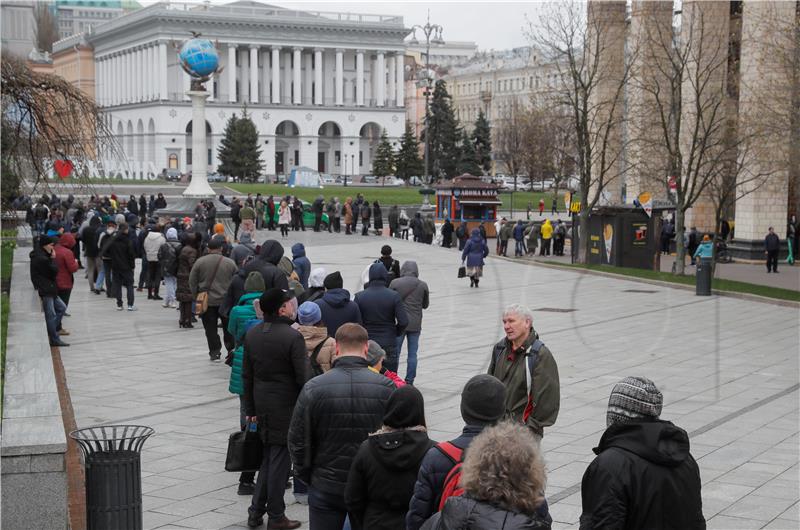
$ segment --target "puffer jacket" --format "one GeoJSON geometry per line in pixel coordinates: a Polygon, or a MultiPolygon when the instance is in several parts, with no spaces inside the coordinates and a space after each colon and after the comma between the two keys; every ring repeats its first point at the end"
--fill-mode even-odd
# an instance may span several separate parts
{"type": "Polygon", "coordinates": [[[178,257],[177,282],[176,299],[180,302],[190,302],[194,300],[189,281],[191,271],[198,256],[198,250],[190,245],[184,245],[178,257]]]}
{"type": "Polygon", "coordinates": [[[46,297],[57,296],[58,292],[56,281],[58,271],[58,267],[54,259],[41,247],[37,247],[29,254],[30,260],[30,276],[32,284],[41,297],[46,297]]]}
{"type": "Polygon", "coordinates": [[[404,262],[400,270],[400,277],[392,281],[388,288],[399,293],[407,311],[408,319],[408,324],[405,330],[407,332],[420,332],[421,328],[422,316],[423,310],[429,308],[429,289],[427,283],[418,279],[418,267],[416,262],[410,260],[404,262]]]}
{"type": "Polygon", "coordinates": [[[308,281],[311,270],[311,263],[307,257],[304,245],[301,243],[297,243],[292,246],[292,258],[294,269],[304,290],[308,288],[308,281]]]}
{"type": "Polygon", "coordinates": [[[354,530],[393,530],[404,528],[406,514],[420,464],[427,451],[435,444],[424,430],[408,429],[386,432],[385,428],[372,435],[362,443],[351,467],[345,492],[345,500],[354,530]]]}
{"type": "Polygon", "coordinates": [[[166,242],[164,235],[160,232],[154,231],[150,231],[144,239],[143,246],[145,259],[149,262],[158,262],[158,252],[162,244],[166,242]]]}
{"type": "Polygon", "coordinates": [[[668,421],[652,420],[611,425],[602,435],[599,446],[593,450],[598,455],[584,473],[581,490],[583,510],[580,519],[580,529],[585,530],[600,528],[665,530],[670,529],[706,529],[706,524],[702,513],[701,482],[698,465],[689,452],[690,446],[687,432],[668,421]]]}
{"type": "Polygon", "coordinates": [[[367,288],[355,295],[355,301],[361,313],[364,326],[368,332],[370,338],[386,349],[387,347],[396,348],[396,337],[406,329],[408,322],[407,312],[399,294],[386,286],[387,271],[383,263],[373,263],[369,269],[369,283],[367,288]]]}
{"type": "Polygon", "coordinates": [[[297,329],[302,334],[305,341],[307,352],[310,358],[314,350],[321,342],[326,341],[320,349],[316,360],[324,372],[330,371],[335,353],[335,339],[327,334],[327,327],[300,325],[297,329]]]}
{"type": "Polygon", "coordinates": [[[75,245],[75,239],[72,233],[65,233],[59,239],[59,243],[54,247],[55,257],[55,261],[58,267],[58,273],[56,277],[56,283],[59,290],[69,290],[73,288],[74,282],[73,274],[78,270],[78,264],[76,259],[72,250],[75,245]]]}
{"type": "Polygon", "coordinates": [[[362,442],[381,425],[387,402],[395,386],[386,378],[369,370],[366,358],[351,356],[337,358],[331,370],[308,381],[300,393],[292,418],[288,439],[289,450],[297,475],[315,489],[338,496],[342,496],[352,462],[362,442]]]}
{"type": "Polygon", "coordinates": [[[547,240],[552,238],[553,231],[553,227],[549,219],[545,220],[541,227],[540,232],[541,236],[543,240],[547,240]]]}
{"type": "Polygon", "coordinates": [[[244,335],[249,328],[247,325],[250,321],[256,318],[256,313],[253,304],[254,300],[259,299],[262,292],[245,293],[240,299],[238,305],[232,308],[229,314],[228,330],[235,339],[236,346],[233,352],[233,356],[231,368],[231,373],[229,381],[229,392],[234,394],[243,395],[244,391],[242,379],[243,343],[243,339],[244,335]]]}
{"type": "Polygon", "coordinates": [[[479,501],[471,498],[467,495],[449,498],[442,511],[436,514],[422,526],[423,530],[541,530],[551,529],[552,520],[549,516],[545,519],[537,514],[528,515],[507,510],[486,502],[479,501]]]}
{"type": "Polygon", "coordinates": [[[323,321],[327,327],[328,336],[335,337],[336,332],[341,325],[347,322],[361,324],[362,320],[361,313],[358,305],[354,302],[350,300],[350,292],[342,288],[334,288],[326,291],[323,297],[314,301],[320,307],[323,321]]]}

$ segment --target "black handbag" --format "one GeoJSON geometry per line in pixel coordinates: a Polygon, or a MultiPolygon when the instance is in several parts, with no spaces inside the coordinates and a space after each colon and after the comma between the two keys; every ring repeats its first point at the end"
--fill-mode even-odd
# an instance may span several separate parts
{"type": "Polygon", "coordinates": [[[248,424],[245,430],[232,433],[229,438],[225,466],[225,470],[231,472],[255,472],[260,469],[262,460],[263,444],[258,433],[250,429],[251,424],[248,424]]]}
{"type": "Polygon", "coordinates": [[[466,277],[466,267],[462,265],[462,266],[459,267],[458,272],[458,278],[462,278],[466,277]]]}

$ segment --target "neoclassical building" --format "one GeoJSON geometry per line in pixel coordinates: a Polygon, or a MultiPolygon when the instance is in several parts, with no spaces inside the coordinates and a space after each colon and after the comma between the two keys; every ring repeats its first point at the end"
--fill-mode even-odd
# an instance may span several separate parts
{"type": "Polygon", "coordinates": [[[81,39],[93,47],[96,97],[120,143],[127,163],[137,173],[159,172],[166,167],[190,172],[194,155],[191,151],[191,105],[186,95],[191,81],[178,64],[177,47],[195,31],[217,43],[223,71],[205,85],[210,94],[206,109],[207,159],[211,171],[217,167],[217,151],[227,120],[234,114],[241,116],[244,106],[258,129],[266,175],[287,174],[293,166],[306,166],[325,173],[354,175],[370,173],[372,154],[382,129],[397,143],[404,130],[404,38],[408,33],[402,17],[288,10],[256,2],[237,2],[221,6],[160,2],[96,26],[89,33],[57,41],[53,52],[73,48],[81,39]]]}

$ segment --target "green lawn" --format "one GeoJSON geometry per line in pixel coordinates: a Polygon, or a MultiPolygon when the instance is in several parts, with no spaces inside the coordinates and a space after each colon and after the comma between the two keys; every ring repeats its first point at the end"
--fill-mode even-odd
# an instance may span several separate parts
{"type": "MultiPolygon", "coordinates": [[[[553,262],[547,262],[555,265],[593,270],[634,277],[686,285],[695,285],[695,275],[677,275],[667,272],[660,272],[642,269],[617,267],[606,265],[595,265],[569,264],[553,262]]],[[[723,291],[750,294],[776,299],[800,302],[800,292],[791,290],[766,286],[731,280],[715,278],[712,283],[712,288],[719,291],[723,291]]]]}
{"type": "MultiPolygon", "coordinates": [[[[314,188],[289,188],[285,185],[275,184],[258,184],[230,183],[225,185],[242,194],[250,193],[255,194],[283,196],[287,194],[297,195],[302,200],[312,202],[320,193],[327,199],[331,197],[339,197],[342,201],[347,197],[354,197],[358,193],[362,193],[369,201],[378,200],[383,206],[398,205],[416,205],[422,203],[422,196],[418,187],[358,187],[329,186],[321,190],[314,188]]],[[[546,205],[546,211],[550,211],[553,193],[525,192],[520,191],[513,194],[514,211],[524,211],[529,201],[533,208],[537,210],[539,199],[544,196],[546,205]]],[[[501,193],[500,197],[503,202],[502,209],[509,210],[511,203],[511,193],[501,193]]],[[[558,206],[560,211],[564,212],[563,192],[559,192],[558,206]]]]}
{"type": "MultiPolygon", "coordinates": [[[[10,305],[8,293],[4,292],[0,294],[0,417],[2,414],[2,408],[4,381],[8,320],[10,305]]],[[[11,278],[11,274],[13,266],[13,255],[16,242],[3,242],[0,248],[0,278],[4,283],[11,278]]]]}

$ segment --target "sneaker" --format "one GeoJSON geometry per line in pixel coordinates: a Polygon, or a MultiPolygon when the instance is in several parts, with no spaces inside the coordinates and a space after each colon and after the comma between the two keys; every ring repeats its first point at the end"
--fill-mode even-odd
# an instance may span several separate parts
{"type": "Polygon", "coordinates": [[[240,482],[237,491],[237,495],[246,496],[252,496],[254,492],[254,487],[255,487],[254,483],[250,482],[251,483],[246,483],[240,482]]]}
{"type": "Polygon", "coordinates": [[[168,303],[166,303],[162,304],[163,309],[164,308],[168,308],[172,306],[168,303]]]}
{"type": "MultiPolygon", "coordinates": [[[[299,528],[301,525],[301,521],[292,520],[288,519],[284,514],[281,518],[269,521],[267,527],[268,530],[291,530],[299,528]]],[[[249,518],[248,523],[249,525],[249,518]]]]}
{"type": "Polygon", "coordinates": [[[157,296],[159,295],[154,295],[152,299],[158,301],[163,300],[163,297],[157,296]]]}
{"type": "Polygon", "coordinates": [[[117,311],[123,311],[123,306],[117,306],[117,311]]]}
{"type": "Polygon", "coordinates": [[[128,312],[129,311],[136,311],[138,310],[135,306],[131,305],[127,307],[128,312]]]}
{"type": "Polygon", "coordinates": [[[65,312],[63,316],[67,317],[71,317],[71,314],[67,312],[65,312]]]}
{"type": "Polygon", "coordinates": [[[210,351],[209,354],[210,360],[214,362],[218,362],[220,360],[221,356],[221,352],[219,351],[210,351]]]}
{"type": "Polygon", "coordinates": [[[67,329],[61,328],[63,329],[57,331],[58,335],[63,336],[70,335],[70,333],[67,329]]]}
{"type": "Polygon", "coordinates": [[[52,347],[68,347],[71,345],[63,341],[60,340],[56,342],[53,342],[49,345],[52,347]]]}

